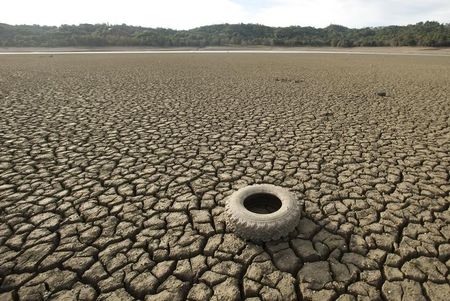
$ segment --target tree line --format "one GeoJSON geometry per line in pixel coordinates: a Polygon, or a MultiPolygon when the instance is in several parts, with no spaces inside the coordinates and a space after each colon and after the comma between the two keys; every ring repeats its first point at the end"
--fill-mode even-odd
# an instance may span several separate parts
{"type": "Polygon", "coordinates": [[[323,28],[293,26],[287,27],[271,27],[258,24],[225,24],[204,26],[188,30],[176,30],[161,28],[149,28],[125,25],[95,24],[65,25],[57,26],[23,25],[10,25],[0,23],[0,47],[71,47],[128,46],[174,47],[240,46],[325,46],[341,47],[376,46],[422,46],[443,47],[450,46],[450,25],[432,21],[428,21],[406,26],[369,27],[358,29],[349,28],[338,25],[333,25],[323,28]]]}

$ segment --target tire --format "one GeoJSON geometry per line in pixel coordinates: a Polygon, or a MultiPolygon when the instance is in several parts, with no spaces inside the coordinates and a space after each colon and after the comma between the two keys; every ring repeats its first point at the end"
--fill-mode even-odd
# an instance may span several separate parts
{"type": "Polygon", "coordinates": [[[273,185],[267,184],[258,184],[245,187],[236,191],[226,200],[225,211],[227,224],[235,233],[245,239],[252,240],[257,242],[275,240],[288,235],[297,226],[301,216],[300,207],[294,195],[287,189],[273,185]],[[271,213],[265,214],[256,213],[249,210],[244,206],[244,201],[254,194],[268,194],[277,198],[281,203],[281,207],[277,210],[271,213]]]}

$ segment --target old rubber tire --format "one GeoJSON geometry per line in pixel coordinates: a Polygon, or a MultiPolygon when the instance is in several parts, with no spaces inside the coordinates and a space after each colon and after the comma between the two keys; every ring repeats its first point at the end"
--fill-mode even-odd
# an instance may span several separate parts
{"type": "Polygon", "coordinates": [[[258,184],[245,187],[234,192],[226,201],[225,211],[228,226],[237,234],[243,238],[259,242],[264,241],[275,240],[288,235],[297,225],[301,216],[300,207],[294,195],[288,190],[284,188],[268,184],[258,184]],[[255,213],[247,209],[244,205],[244,200],[255,194],[267,194],[277,197],[281,202],[281,207],[274,212],[267,214],[263,214],[255,213]]]}

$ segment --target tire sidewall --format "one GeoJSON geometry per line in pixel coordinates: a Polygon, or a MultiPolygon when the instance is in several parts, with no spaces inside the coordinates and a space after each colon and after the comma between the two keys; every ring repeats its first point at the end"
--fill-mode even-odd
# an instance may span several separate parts
{"type": "Polygon", "coordinates": [[[242,188],[232,194],[227,201],[225,210],[229,226],[232,229],[243,238],[255,241],[266,241],[280,238],[281,236],[285,236],[294,229],[301,217],[300,208],[297,202],[295,195],[285,188],[269,184],[257,184],[242,188]],[[273,195],[281,201],[282,205],[279,210],[269,214],[260,214],[249,211],[244,205],[244,201],[249,195],[264,193],[273,195]]]}

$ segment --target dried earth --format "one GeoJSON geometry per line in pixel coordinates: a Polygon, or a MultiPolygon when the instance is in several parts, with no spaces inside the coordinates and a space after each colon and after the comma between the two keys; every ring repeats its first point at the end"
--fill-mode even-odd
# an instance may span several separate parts
{"type": "Polygon", "coordinates": [[[29,55],[0,57],[0,300],[324,300],[450,300],[450,60],[445,57],[409,57],[314,54],[138,54],[132,55],[29,55]],[[270,183],[286,187],[297,194],[303,211],[297,230],[284,240],[262,244],[247,242],[231,233],[224,222],[224,199],[238,188],[255,183],[270,183]],[[376,95],[381,90],[387,93],[386,98],[376,95]]]}

